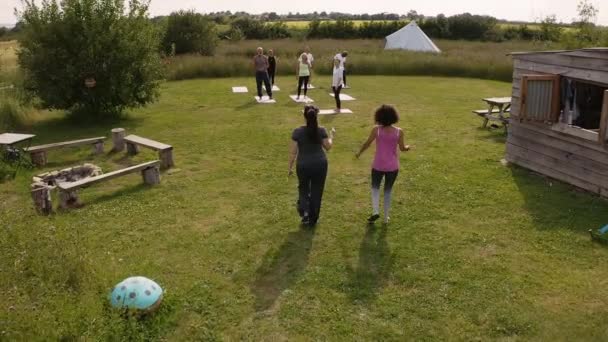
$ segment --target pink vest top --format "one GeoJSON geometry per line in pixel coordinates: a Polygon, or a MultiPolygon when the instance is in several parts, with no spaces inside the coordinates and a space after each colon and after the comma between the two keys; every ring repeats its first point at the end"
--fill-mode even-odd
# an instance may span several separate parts
{"type": "Polygon", "coordinates": [[[378,134],[376,140],[376,151],[374,160],[372,166],[372,168],[378,171],[388,172],[397,171],[399,168],[399,161],[397,149],[399,140],[400,131],[397,129],[391,129],[391,131],[384,131],[380,125],[378,128],[378,134]]]}

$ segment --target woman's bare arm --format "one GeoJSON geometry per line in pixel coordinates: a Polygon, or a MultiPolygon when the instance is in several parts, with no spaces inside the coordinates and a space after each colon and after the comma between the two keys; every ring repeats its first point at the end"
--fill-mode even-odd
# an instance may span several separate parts
{"type": "Polygon", "coordinates": [[[409,145],[405,145],[404,137],[404,133],[403,130],[399,129],[399,145],[400,151],[404,152],[409,151],[411,147],[409,145]]]}
{"type": "Polygon", "coordinates": [[[367,140],[361,147],[358,153],[356,153],[356,158],[359,158],[361,154],[365,152],[371,145],[372,143],[376,138],[378,133],[377,134],[378,127],[374,127],[370,133],[370,134],[367,140]]]}
{"type": "Polygon", "coordinates": [[[297,142],[292,140],[290,145],[289,158],[288,174],[290,177],[293,173],[293,167],[298,154],[298,147],[297,142]]]}
{"type": "Polygon", "coordinates": [[[323,139],[322,143],[323,147],[326,151],[328,151],[333,147],[334,131],[333,129],[329,131],[329,137],[324,139],[323,139]]]}

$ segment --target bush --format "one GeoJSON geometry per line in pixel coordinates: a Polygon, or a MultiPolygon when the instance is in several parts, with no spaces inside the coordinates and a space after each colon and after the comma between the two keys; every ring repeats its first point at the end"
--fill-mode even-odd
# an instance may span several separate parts
{"type": "Polygon", "coordinates": [[[170,54],[175,53],[175,54],[194,53],[210,56],[214,54],[218,41],[215,23],[202,15],[193,11],[181,11],[172,13],[168,18],[166,30],[163,41],[163,48],[166,53],[170,54]]]}
{"type": "Polygon", "coordinates": [[[0,131],[11,131],[23,127],[26,120],[27,112],[16,100],[9,98],[0,99],[0,131]]]}
{"type": "Polygon", "coordinates": [[[247,17],[240,17],[231,22],[231,29],[228,36],[231,37],[233,32],[241,32],[246,39],[276,39],[289,38],[291,35],[287,25],[283,22],[266,23],[260,20],[254,19],[247,17]]]}
{"type": "Polygon", "coordinates": [[[496,27],[497,21],[494,17],[473,15],[467,13],[463,14],[452,16],[447,19],[450,32],[450,38],[454,39],[477,40],[483,40],[496,27]]]}
{"type": "Polygon", "coordinates": [[[148,2],[130,1],[126,12],[124,0],[71,0],[58,3],[54,1],[44,2],[39,6],[33,1],[24,1],[24,11],[20,13],[24,26],[18,60],[23,71],[25,88],[38,97],[44,107],[69,111],[74,114],[98,117],[105,115],[117,116],[126,108],[142,106],[157,99],[159,83],[162,78],[162,66],[158,52],[160,47],[159,33],[147,16],[148,2]]]}

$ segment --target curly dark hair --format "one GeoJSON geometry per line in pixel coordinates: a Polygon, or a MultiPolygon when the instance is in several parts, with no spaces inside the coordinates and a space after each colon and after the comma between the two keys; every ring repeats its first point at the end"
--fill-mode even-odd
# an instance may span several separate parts
{"type": "Polygon", "coordinates": [[[391,126],[399,121],[399,115],[397,111],[393,106],[389,105],[382,105],[376,110],[374,118],[376,123],[383,126],[391,126]]]}

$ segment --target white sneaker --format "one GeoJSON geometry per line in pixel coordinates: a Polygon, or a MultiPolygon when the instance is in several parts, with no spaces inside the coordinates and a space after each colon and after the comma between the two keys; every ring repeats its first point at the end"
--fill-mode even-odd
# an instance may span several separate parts
{"type": "Polygon", "coordinates": [[[384,224],[387,225],[390,223],[390,217],[385,217],[384,220],[384,224]]]}

